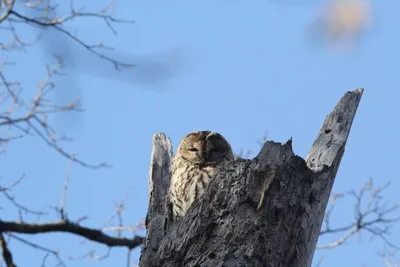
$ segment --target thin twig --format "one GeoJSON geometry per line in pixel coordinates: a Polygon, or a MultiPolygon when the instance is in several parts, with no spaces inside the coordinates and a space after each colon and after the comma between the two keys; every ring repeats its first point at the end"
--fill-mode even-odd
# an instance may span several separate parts
{"type": "Polygon", "coordinates": [[[61,218],[63,220],[67,219],[66,217],[65,210],[66,200],[68,188],[70,177],[70,173],[72,168],[73,160],[75,156],[74,154],[73,156],[69,162],[67,170],[65,182],[64,183],[62,195],[61,202],[59,210],[60,210],[61,218]]]}
{"type": "Polygon", "coordinates": [[[26,17],[15,11],[11,10],[10,13],[11,14],[23,20],[28,23],[33,24],[44,27],[52,27],[62,33],[66,35],[92,53],[99,57],[108,61],[114,65],[116,69],[123,68],[130,68],[134,66],[133,64],[125,63],[120,62],[98,52],[94,50],[92,46],[88,45],[78,38],[76,37],[68,31],[64,29],[59,26],[62,21],[62,19],[60,22],[54,21],[50,23],[40,21],[26,17]]]}

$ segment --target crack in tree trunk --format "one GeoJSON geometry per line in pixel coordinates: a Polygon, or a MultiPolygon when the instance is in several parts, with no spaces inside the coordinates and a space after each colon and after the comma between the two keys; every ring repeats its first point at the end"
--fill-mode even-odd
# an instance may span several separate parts
{"type": "Polygon", "coordinates": [[[291,140],[283,144],[269,141],[265,143],[259,154],[252,160],[239,159],[220,165],[203,196],[190,207],[185,217],[175,222],[171,220],[168,192],[170,176],[169,169],[172,156],[172,145],[162,132],[153,136],[153,146],[149,182],[149,208],[146,221],[147,235],[142,250],[140,262],[141,267],[163,266],[168,267],[192,266],[201,267],[216,266],[237,267],[241,266],[256,267],[267,266],[272,267],[293,266],[298,267],[311,266],[313,256],[328,200],[357,108],[364,89],[358,89],[344,95],[331,114],[327,116],[315,141],[305,160],[293,153],[291,140]]]}

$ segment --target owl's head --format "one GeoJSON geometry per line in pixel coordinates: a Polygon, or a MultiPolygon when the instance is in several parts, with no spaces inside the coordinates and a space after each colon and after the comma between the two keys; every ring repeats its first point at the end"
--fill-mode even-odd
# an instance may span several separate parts
{"type": "Polygon", "coordinates": [[[196,132],[193,132],[185,136],[182,140],[178,148],[177,155],[181,156],[185,160],[189,161],[193,163],[202,165],[206,165],[210,163],[215,163],[219,162],[223,160],[233,160],[234,156],[230,145],[223,136],[218,133],[209,131],[200,131],[196,132]]]}

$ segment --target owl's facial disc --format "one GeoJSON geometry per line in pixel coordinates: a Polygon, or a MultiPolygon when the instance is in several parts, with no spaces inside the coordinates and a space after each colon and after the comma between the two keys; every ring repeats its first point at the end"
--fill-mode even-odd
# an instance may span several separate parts
{"type": "Polygon", "coordinates": [[[179,151],[182,157],[186,160],[201,166],[205,166],[210,164],[214,164],[224,159],[233,159],[233,155],[229,143],[219,134],[214,132],[208,131],[202,131],[198,132],[194,132],[186,136],[179,146],[179,151]]]}
{"type": "Polygon", "coordinates": [[[202,154],[202,150],[195,147],[191,147],[188,149],[191,160],[194,162],[202,164],[204,163],[204,156],[202,154]]]}
{"type": "Polygon", "coordinates": [[[182,157],[191,162],[198,164],[202,164],[204,163],[204,159],[202,143],[203,143],[196,135],[187,137],[187,142],[183,143],[183,144],[180,150],[182,157]]]}

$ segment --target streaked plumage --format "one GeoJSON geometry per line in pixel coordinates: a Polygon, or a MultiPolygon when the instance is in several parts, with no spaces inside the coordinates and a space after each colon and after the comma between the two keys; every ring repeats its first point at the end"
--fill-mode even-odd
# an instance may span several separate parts
{"type": "Polygon", "coordinates": [[[191,204],[201,196],[213,175],[216,165],[222,161],[235,159],[230,145],[220,134],[208,131],[191,132],[184,137],[178,147],[177,152],[172,162],[171,172],[170,198],[172,205],[172,210],[174,218],[179,217],[183,217],[186,213],[191,204]]]}

